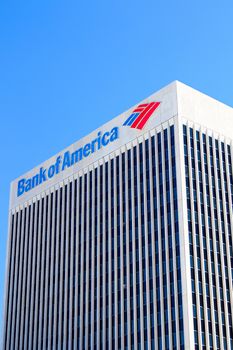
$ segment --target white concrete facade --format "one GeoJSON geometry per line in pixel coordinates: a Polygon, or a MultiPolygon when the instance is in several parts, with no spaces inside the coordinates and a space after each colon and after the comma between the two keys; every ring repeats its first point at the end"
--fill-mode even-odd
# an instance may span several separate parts
{"type": "Polygon", "coordinates": [[[232,349],[232,267],[233,193],[231,158],[233,137],[233,109],[179,82],[174,82],[139,103],[161,102],[142,130],[122,126],[138,104],[11,183],[5,304],[4,345],[6,349],[29,348],[47,349],[57,348],[102,349],[106,340],[105,348],[171,349],[232,349]],[[26,192],[18,196],[18,182],[23,179],[32,179],[42,168],[48,170],[60,158],[62,162],[67,151],[72,153],[95,140],[100,131],[102,136],[114,128],[118,128],[118,137],[86,157],[26,192]],[[212,253],[206,238],[209,234],[217,250],[212,253]],[[211,166],[213,159],[216,164],[221,163],[226,169],[211,166]],[[184,124],[187,131],[187,147],[184,143],[184,124]],[[217,316],[220,327],[210,325],[217,316]],[[203,194],[211,200],[203,204],[203,194]],[[217,279],[212,279],[214,265],[217,279]],[[194,253],[190,253],[190,236],[194,253]],[[198,297],[193,300],[193,287],[198,297]],[[190,209],[187,192],[192,199],[190,209]],[[181,287],[182,303],[178,296],[181,287]],[[180,242],[177,250],[177,234],[180,242]],[[64,271],[63,279],[58,271],[64,271]],[[196,292],[202,286],[203,293],[196,292]],[[207,141],[201,141],[205,134],[207,141]],[[177,322],[173,322],[173,312],[177,322]],[[214,146],[209,147],[213,139],[214,146]],[[115,252],[111,256],[112,246],[115,252]],[[190,267],[190,258],[194,266],[190,267]],[[54,301],[58,295],[58,304],[54,301]],[[101,314],[101,320],[95,317],[101,314]],[[174,174],[174,158],[176,166],[174,174]],[[179,280],[179,264],[181,275],[179,280]],[[25,317],[21,312],[25,309],[25,317]],[[178,229],[176,220],[178,214],[178,229]]]}

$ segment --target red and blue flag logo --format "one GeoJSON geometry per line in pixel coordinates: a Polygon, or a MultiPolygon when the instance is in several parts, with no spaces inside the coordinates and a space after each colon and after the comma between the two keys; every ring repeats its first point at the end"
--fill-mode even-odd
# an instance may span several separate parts
{"type": "Polygon", "coordinates": [[[131,128],[135,128],[141,130],[142,130],[146,123],[152,115],[155,110],[159,107],[160,103],[161,102],[150,102],[152,103],[141,104],[135,109],[129,117],[124,123],[123,125],[126,126],[130,126],[131,128]]]}

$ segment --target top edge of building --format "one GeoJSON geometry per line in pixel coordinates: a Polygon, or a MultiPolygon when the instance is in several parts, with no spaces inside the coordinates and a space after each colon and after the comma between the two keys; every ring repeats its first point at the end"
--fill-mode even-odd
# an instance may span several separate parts
{"type": "Polygon", "coordinates": [[[182,83],[178,81],[175,81],[151,95],[84,137],[16,179],[11,184],[10,209],[15,208],[43,193],[75,174],[87,168],[128,144],[148,133],[149,130],[152,130],[169,121],[173,123],[176,118],[181,121],[184,119],[211,130],[230,139],[233,139],[233,108],[226,105],[182,83]]]}

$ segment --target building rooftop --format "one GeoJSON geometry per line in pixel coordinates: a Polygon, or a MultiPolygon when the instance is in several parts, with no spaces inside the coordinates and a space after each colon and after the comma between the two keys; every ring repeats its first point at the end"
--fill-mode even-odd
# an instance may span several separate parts
{"type": "Polygon", "coordinates": [[[233,140],[233,108],[226,105],[182,83],[178,81],[175,81],[140,102],[80,140],[76,142],[12,182],[11,187],[10,208],[14,208],[53,186],[75,174],[123,147],[146,134],[150,131],[166,122],[174,123],[174,121],[181,122],[195,123],[197,127],[201,126],[203,131],[207,129],[223,137],[233,140]],[[129,118],[137,107],[141,104],[151,103],[149,102],[160,102],[158,107],[142,129],[137,129],[123,125],[129,118]],[[24,179],[24,190],[20,191],[19,182],[23,183],[24,179]],[[66,166],[63,165],[66,160],[66,166]],[[115,136],[111,135],[115,132],[115,136]]]}

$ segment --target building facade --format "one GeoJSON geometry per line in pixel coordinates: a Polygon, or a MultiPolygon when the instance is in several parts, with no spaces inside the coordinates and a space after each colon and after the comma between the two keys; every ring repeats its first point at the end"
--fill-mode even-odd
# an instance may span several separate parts
{"type": "Polygon", "coordinates": [[[12,182],[11,187],[3,340],[3,349],[193,349],[233,349],[233,288],[232,284],[233,268],[233,169],[233,109],[178,82],[174,82],[127,111],[26,174],[12,182]]]}

